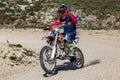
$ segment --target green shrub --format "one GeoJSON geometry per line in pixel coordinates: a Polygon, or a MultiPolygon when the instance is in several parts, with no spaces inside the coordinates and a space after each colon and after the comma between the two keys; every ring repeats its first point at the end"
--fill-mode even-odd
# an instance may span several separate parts
{"type": "Polygon", "coordinates": [[[10,47],[22,48],[23,46],[20,44],[9,44],[10,47]]]}
{"type": "Polygon", "coordinates": [[[14,10],[10,9],[11,8],[7,8],[6,7],[5,12],[10,13],[14,13],[14,10]]]}
{"type": "Polygon", "coordinates": [[[17,4],[24,5],[26,5],[30,3],[28,1],[18,0],[17,0],[17,4]]]}
{"type": "Polygon", "coordinates": [[[33,56],[33,51],[28,50],[24,48],[24,52],[23,53],[27,56],[33,56]]]}
{"type": "Polygon", "coordinates": [[[5,4],[0,2],[0,7],[5,7],[5,4]]]}
{"type": "Polygon", "coordinates": [[[31,16],[35,15],[34,14],[34,12],[29,12],[28,14],[31,16]]]}
{"type": "Polygon", "coordinates": [[[17,60],[17,57],[15,56],[10,56],[9,59],[15,61],[17,60]]]}

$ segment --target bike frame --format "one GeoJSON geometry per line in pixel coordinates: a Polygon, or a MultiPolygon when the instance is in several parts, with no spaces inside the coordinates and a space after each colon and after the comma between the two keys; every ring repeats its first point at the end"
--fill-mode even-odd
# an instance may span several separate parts
{"type": "Polygon", "coordinates": [[[53,46],[51,58],[52,59],[56,58],[55,57],[56,52],[57,48],[56,50],[57,46],[58,35],[60,34],[56,33],[54,46],[53,46]]]}

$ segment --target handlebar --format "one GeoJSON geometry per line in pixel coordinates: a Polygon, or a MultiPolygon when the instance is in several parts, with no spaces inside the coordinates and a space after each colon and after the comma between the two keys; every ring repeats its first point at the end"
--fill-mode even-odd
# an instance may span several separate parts
{"type": "Polygon", "coordinates": [[[67,25],[64,24],[60,24],[56,26],[50,26],[55,28],[57,28],[55,27],[59,28],[67,25]]]}
{"type": "Polygon", "coordinates": [[[60,24],[56,26],[51,26],[51,29],[49,30],[55,30],[57,32],[60,30],[58,29],[62,27],[67,25],[63,24],[60,24]]]}

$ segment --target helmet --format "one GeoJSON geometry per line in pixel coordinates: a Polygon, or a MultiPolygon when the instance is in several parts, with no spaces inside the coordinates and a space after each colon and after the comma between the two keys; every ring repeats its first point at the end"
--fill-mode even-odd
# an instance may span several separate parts
{"type": "Polygon", "coordinates": [[[63,14],[67,12],[68,12],[68,10],[67,6],[63,5],[61,5],[58,9],[58,13],[62,13],[63,14]]]}

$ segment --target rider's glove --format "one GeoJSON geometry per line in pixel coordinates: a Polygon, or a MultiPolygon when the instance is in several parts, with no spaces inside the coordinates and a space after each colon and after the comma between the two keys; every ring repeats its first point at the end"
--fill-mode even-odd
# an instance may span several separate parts
{"type": "Polygon", "coordinates": [[[47,25],[46,27],[45,25],[43,29],[46,30],[51,30],[52,29],[51,26],[47,25]]]}
{"type": "Polygon", "coordinates": [[[72,23],[73,22],[68,22],[68,25],[71,25],[72,23]]]}

